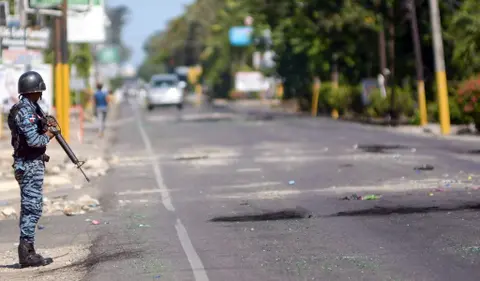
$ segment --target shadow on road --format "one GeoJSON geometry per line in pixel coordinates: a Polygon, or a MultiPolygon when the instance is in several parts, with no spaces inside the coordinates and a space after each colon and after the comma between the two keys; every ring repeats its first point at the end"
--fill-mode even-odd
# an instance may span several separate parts
{"type": "Polygon", "coordinates": [[[393,207],[384,207],[374,206],[376,207],[366,209],[349,211],[340,212],[327,216],[328,217],[356,216],[381,216],[395,214],[415,214],[420,213],[443,212],[447,212],[469,210],[480,210],[480,203],[466,203],[457,206],[451,207],[432,206],[416,207],[401,206],[393,207]]]}
{"type": "Polygon", "coordinates": [[[376,144],[366,145],[360,144],[362,145],[358,145],[358,149],[364,151],[364,152],[375,153],[386,153],[386,150],[405,149],[410,149],[406,146],[400,145],[390,145],[376,144]]]}
{"type": "Polygon", "coordinates": [[[307,210],[302,208],[298,208],[294,209],[287,209],[278,211],[261,213],[261,214],[246,215],[230,216],[224,216],[212,218],[210,221],[213,222],[237,222],[260,221],[266,221],[283,220],[304,219],[312,217],[311,213],[307,210]]]}

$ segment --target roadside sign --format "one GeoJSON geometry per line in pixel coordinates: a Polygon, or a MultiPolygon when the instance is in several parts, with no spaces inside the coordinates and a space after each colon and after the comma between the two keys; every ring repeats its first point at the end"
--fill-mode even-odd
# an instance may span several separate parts
{"type": "Polygon", "coordinates": [[[39,29],[25,28],[26,29],[11,27],[13,28],[3,27],[0,26],[0,37],[2,40],[1,45],[7,47],[25,47],[35,49],[45,49],[49,47],[50,39],[50,29],[46,28],[39,29]]]}
{"type": "Polygon", "coordinates": [[[370,78],[366,78],[361,81],[362,89],[362,101],[364,105],[368,105],[370,102],[370,96],[374,90],[379,89],[378,80],[376,79],[370,78]]]}
{"type": "Polygon", "coordinates": [[[119,63],[120,59],[119,48],[114,46],[110,46],[102,48],[97,52],[97,56],[99,63],[104,64],[119,63]]]}
{"type": "MultiPolygon", "coordinates": [[[[64,2],[61,0],[30,0],[30,7],[33,8],[49,8],[61,5],[64,2]]],[[[68,0],[68,6],[86,6],[90,4],[89,0],[68,0]]],[[[102,5],[102,0],[93,0],[93,5],[96,6],[102,5]]]]}
{"type": "Polygon", "coordinates": [[[229,31],[229,38],[231,45],[236,46],[249,46],[252,42],[252,38],[253,28],[248,26],[238,26],[236,27],[232,27],[229,31]]]}
{"type": "Polygon", "coordinates": [[[235,90],[242,92],[255,92],[264,91],[269,88],[269,84],[261,72],[251,71],[253,72],[237,72],[235,75],[235,90]]]}
{"type": "Polygon", "coordinates": [[[68,16],[67,21],[67,29],[68,27],[67,39],[69,43],[104,43],[106,40],[106,18],[107,18],[104,7],[101,5],[96,5],[84,12],[78,13],[71,12],[68,16]]]}
{"type": "Polygon", "coordinates": [[[3,63],[8,64],[18,64],[22,65],[29,64],[38,64],[43,63],[44,59],[43,53],[39,50],[17,49],[3,49],[2,54],[3,63]]]}

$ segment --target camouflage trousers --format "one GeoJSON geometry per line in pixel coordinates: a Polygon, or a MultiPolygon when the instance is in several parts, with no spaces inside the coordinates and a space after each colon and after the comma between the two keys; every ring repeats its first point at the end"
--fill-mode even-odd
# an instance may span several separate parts
{"type": "Polygon", "coordinates": [[[41,160],[33,160],[31,161],[22,161],[22,163],[17,163],[13,165],[15,172],[15,178],[20,185],[21,197],[21,207],[19,227],[20,227],[20,238],[34,243],[35,237],[35,232],[36,226],[42,214],[43,208],[43,187],[45,168],[45,163],[41,160]]]}

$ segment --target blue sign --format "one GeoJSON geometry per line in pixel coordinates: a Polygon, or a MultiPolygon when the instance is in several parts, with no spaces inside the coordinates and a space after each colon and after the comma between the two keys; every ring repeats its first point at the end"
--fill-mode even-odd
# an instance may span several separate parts
{"type": "Polygon", "coordinates": [[[252,37],[253,29],[252,27],[244,26],[239,26],[237,27],[232,27],[229,31],[229,38],[231,45],[236,46],[246,46],[250,45],[252,41],[252,37]]]}

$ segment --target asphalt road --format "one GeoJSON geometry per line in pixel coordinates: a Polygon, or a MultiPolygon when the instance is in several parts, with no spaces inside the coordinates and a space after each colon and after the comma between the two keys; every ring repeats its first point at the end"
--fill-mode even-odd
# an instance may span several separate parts
{"type": "Polygon", "coordinates": [[[480,191],[475,190],[480,178],[478,171],[480,156],[471,152],[479,147],[476,143],[456,142],[404,135],[337,121],[251,112],[232,112],[222,109],[205,109],[186,108],[181,113],[167,108],[147,112],[134,104],[122,104],[120,114],[124,124],[118,129],[110,152],[118,158],[118,163],[101,182],[103,214],[99,219],[107,224],[99,225],[89,259],[82,265],[89,270],[85,281],[170,280],[202,281],[249,280],[382,280],[437,280],[478,280],[480,251],[479,222],[480,191]],[[379,200],[338,200],[353,194],[359,195],[376,194],[383,195],[379,200]],[[435,168],[429,171],[414,171],[414,166],[431,165],[435,168]],[[363,146],[388,145],[386,150],[363,146]]]}

